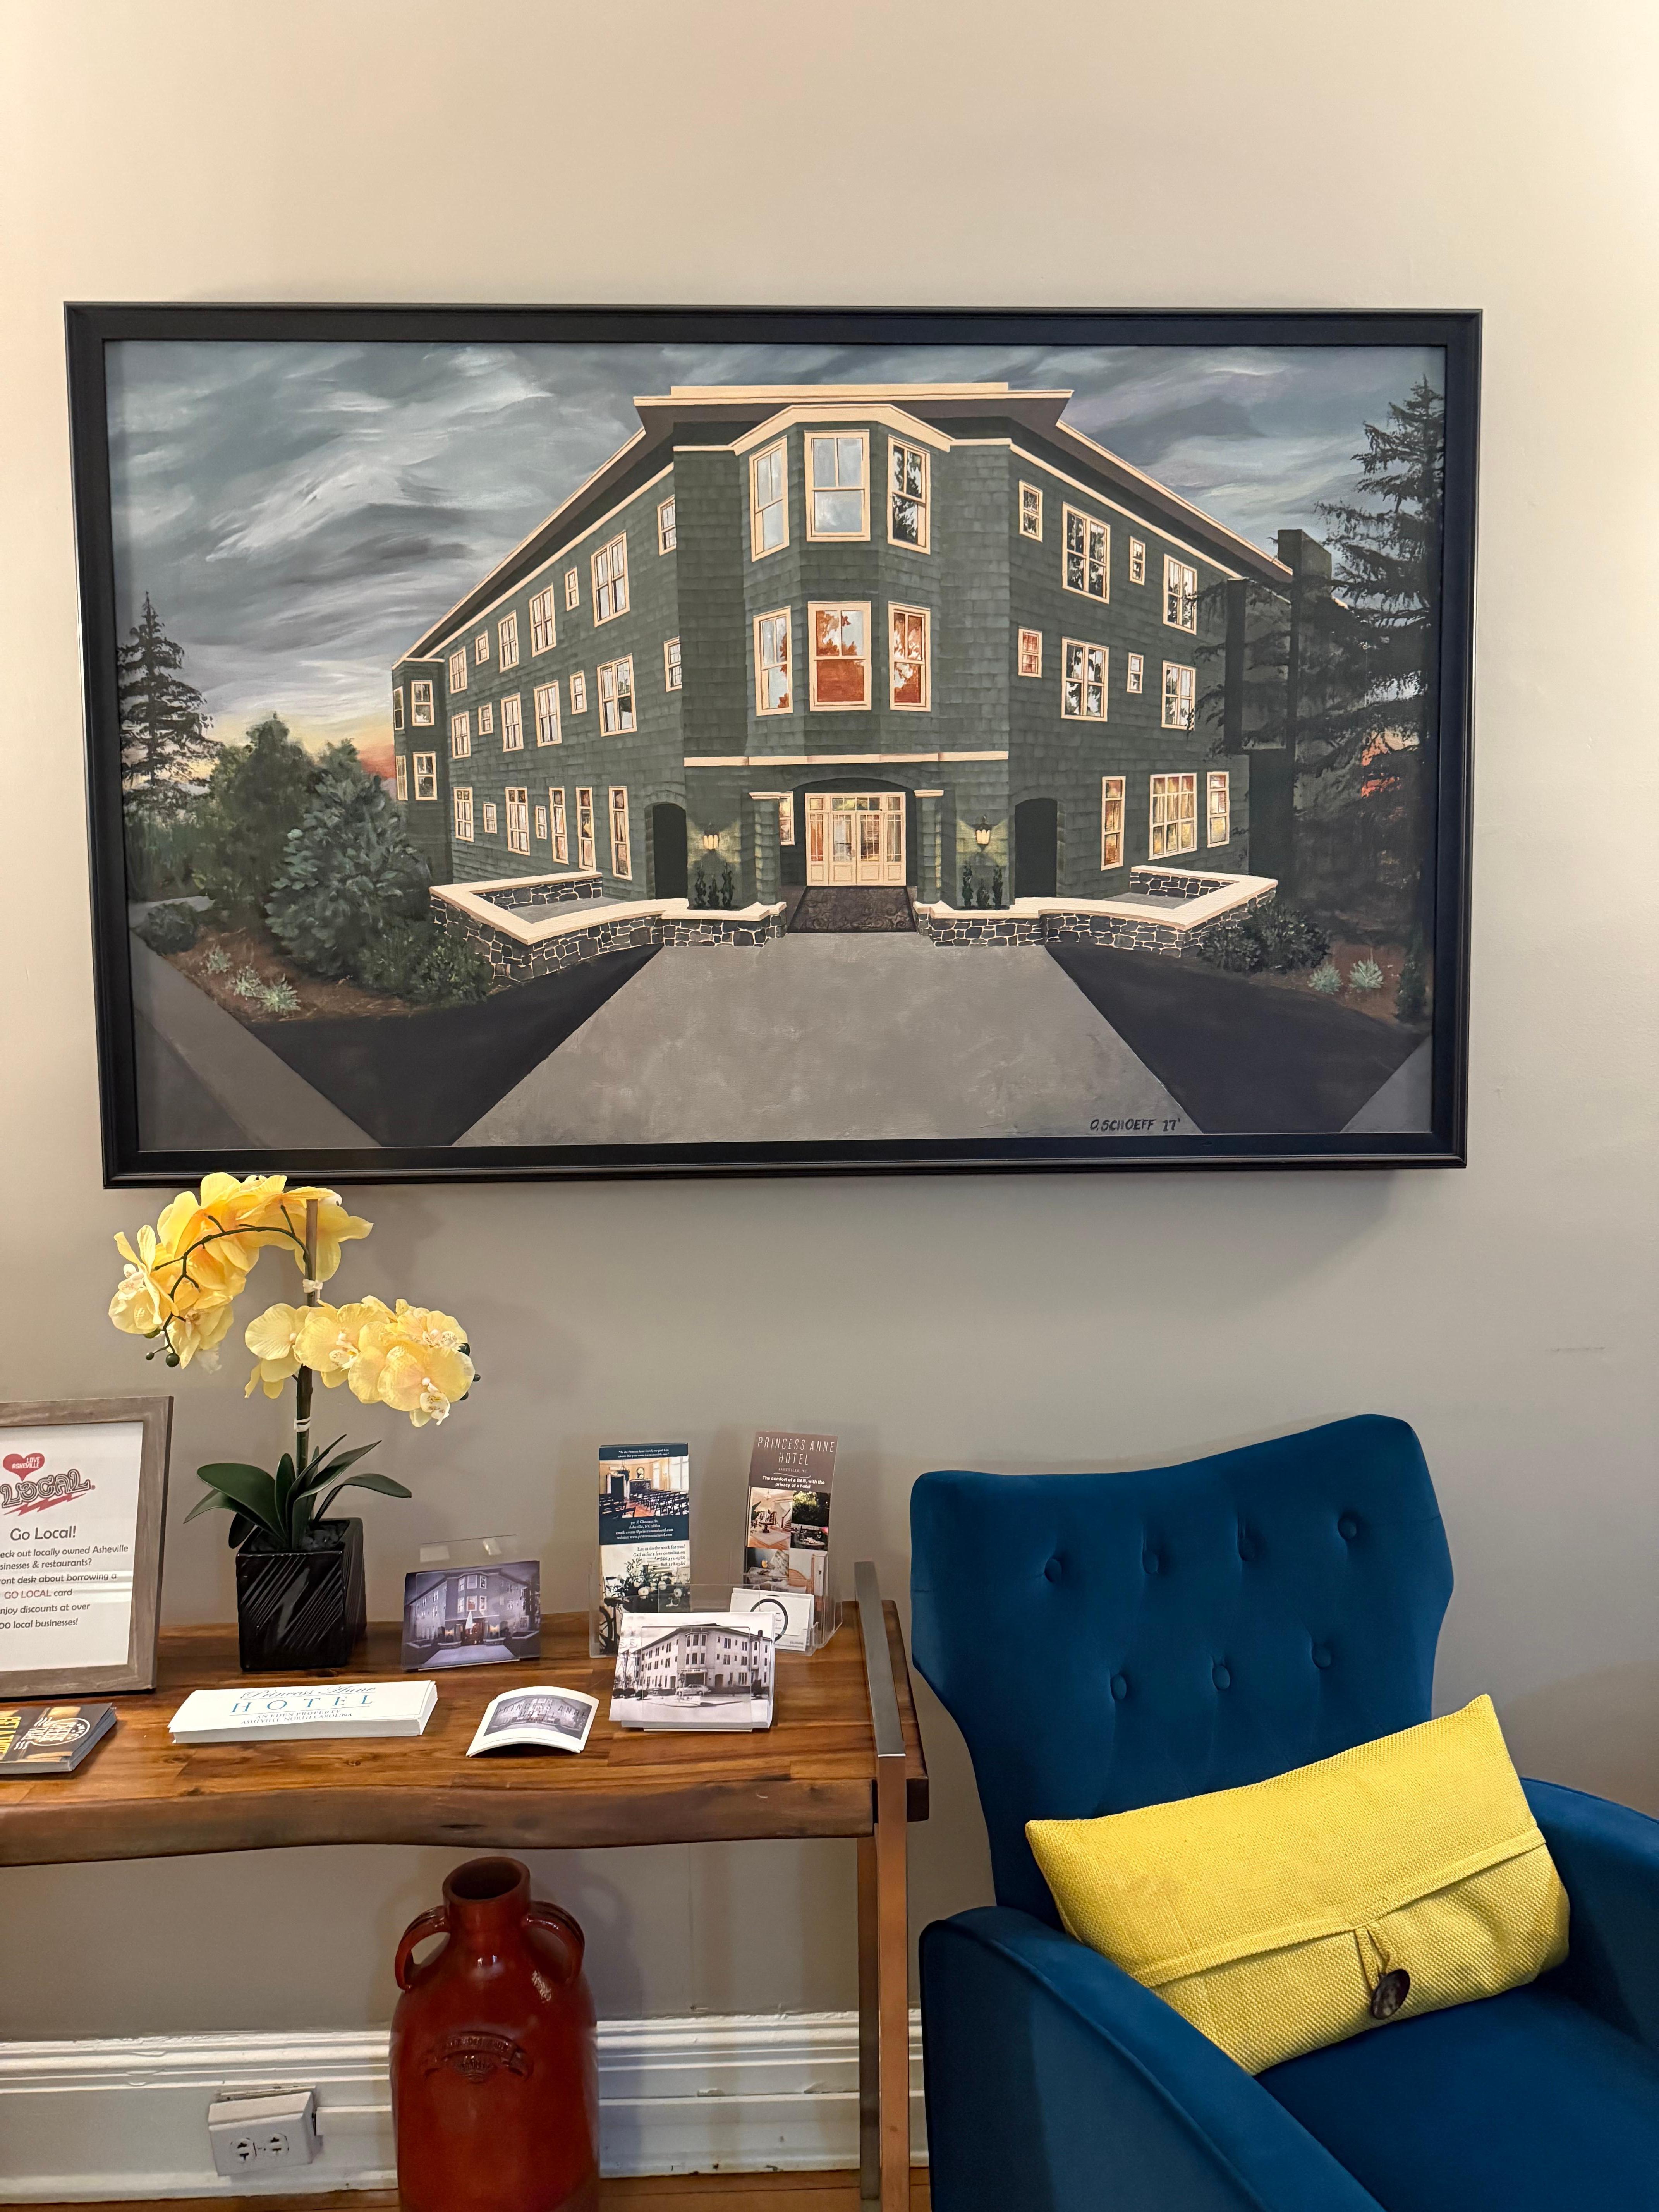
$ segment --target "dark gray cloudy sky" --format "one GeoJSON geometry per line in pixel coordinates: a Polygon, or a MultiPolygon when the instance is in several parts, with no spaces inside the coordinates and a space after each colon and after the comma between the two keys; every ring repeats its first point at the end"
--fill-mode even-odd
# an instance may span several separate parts
{"type": "Polygon", "coordinates": [[[1364,428],[1424,374],[1443,384],[1442,356],[1400,349],[1060,349],[940,347],[180,343],[129,341],[110,349],[109,402],[118,592],[123,635],[148,590],[226,738],[274,708],[311,744],[344,735],[389,765],[389,667],[400,652],[638,428],[632,397],[681,384],[1006,380],[1074,392],[1066,416],[1079,428],[1270,551],[1279,526],[1318,527],[1318,503],[1350,489],[1364,428]]]}

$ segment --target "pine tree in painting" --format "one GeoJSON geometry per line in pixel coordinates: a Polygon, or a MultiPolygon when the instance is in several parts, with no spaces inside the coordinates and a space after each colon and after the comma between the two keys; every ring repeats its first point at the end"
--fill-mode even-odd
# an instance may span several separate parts
{"type": "Polygon", "coordinates": [[[299,825],[286,836],[286,856],[266,908],[272,933],[302,966],[324,977],[342,977],[354,971],[368,946],[393,923],[425,916],[429,875],[425,861],[409,841],[396,806],[379,777],[365,770],[349,742],[331,745],[319,764],[313,797],[299,825]]]}
{"type": "Polygon", "coordinates": [[[202,694],[179,674],[185,659],[183,647],[167,635],[147,592],[139,621],[118,648],[118,696],[122,739],[122,787],[128,804],[164,818],[176,817],[189,807],[197,793],[192,779],[197,769],[216,756],[218,744],[207,734],[211,719],[204,710],[202,694]]]}

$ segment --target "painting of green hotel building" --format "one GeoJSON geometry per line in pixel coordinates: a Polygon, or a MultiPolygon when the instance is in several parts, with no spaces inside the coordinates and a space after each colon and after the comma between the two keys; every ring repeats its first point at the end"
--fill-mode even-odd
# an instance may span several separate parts
{"type": "Polygon", "coordinates": [[[396,787],[401,814],[438,887],[574,874],[605,902],[689,899],[692,908],[769,907],[795,886],[904,888],[917,908],[1004,908],[1018,900],[1115,900],[1134,891],[1136,868],[1269,877],[1285,830],[1269,754],[1251,749],[1253,609],[1289,595],[1294,570],[1067,424],[1067,391],[977,383],[679,387],[635,401],[640,428],[548,519],[427,629],[391,672],[396,787]],[[1254,852],[1252,767],[1261,786],[1254,852]]]}

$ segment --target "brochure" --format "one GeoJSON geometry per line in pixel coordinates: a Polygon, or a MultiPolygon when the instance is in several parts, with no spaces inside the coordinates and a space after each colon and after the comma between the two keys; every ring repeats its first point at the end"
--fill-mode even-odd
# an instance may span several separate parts
{"type": "Polygon", "coordinates": [[[732,1613],[684,1613],[675,1620],[634,1613],[622,1615],[610,1717],[613,1724],[653,1729],[743,1730],[770,1728],[773,1721],[775,1642],[768,1627],[749,1616],[732,1613]]]}
{"type": "Polygon", "coordinates": [[[533,1559],[495,1562],[471,1568],[422,1568],[405,1575],[401,1664],[407,1669],[435,1669],[532,1661],[540,1657],[540,1563],[533,1559]]]}
{"type": "Polygon", "coordinates": [[[26,1778],[72,1773],[116,1724],[116,1711],[111,1703],[0,1705],[0,1778],[26,1778]]]}
{"type": "Polygon", "coordinates": [[[764,1431],[756,1435],[750,1468],[744,1583],[751,1589],[806,1591],[819,1603],[826,1598],[831,1490],[837,1443],[836,1437],[764,1431]]]}
{"type": "Polygon", "coordinates": [[[806,1653],[811,1651],[814,1601],[812,1593],[804,1590],[775,1590],[741,1588],[732,1589],[728,1607],[732,1613],[747,1616],[772,1633],[780,1650],[806,1653]]]}
{"type": "Polygon", "coordinates": [[[690,1446],[681,1443],[604,1446],[599,1454],[599,1539],[602,1595],[601,1650],[608,1655],[617,1651],[617,1622],[623,1611],[647,1613],[684,1612],[690,1603],[690,1446]]]}
{"type": "Polygon", "coordinates": [[[332,1683],[264,1689],[201,1690],[191,1692],[168,1724],[174,1742],[200,1744],[420,1735],[438,1701],[436,1686],[428,1680],[377,1683],[332,1683]]]}
{"type": "Polygon", "coordinates": [[[515,1748],[544,1748],[579,1753],[585,1747],[599,1702],[592,1696],[576,1690],[552,1686],[531,1690],[517,1690],[501,1692],[489,1704],[466,1755],[515,1748]]]}

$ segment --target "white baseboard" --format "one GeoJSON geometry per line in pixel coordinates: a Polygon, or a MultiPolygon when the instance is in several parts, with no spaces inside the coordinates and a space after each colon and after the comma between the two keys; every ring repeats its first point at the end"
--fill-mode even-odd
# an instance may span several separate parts
{"type": "MultiPolygon", "coordinates": [[[[386,2031],[287,2034],[228,2033],[125,2039],[0,2043],[0,2204],[389,2187],[394,2179],[386,2031]],[[211,2168],[205,2107],[217,2092],[314,2087],[324,2151],[309,2167],[266,2185],[223,2180],[211,2168]]],[[[849,2168],[858,2162],[856,2016],[849,2012],[751,2016],[696,2016],[600,2023],[599,2036],[603,2166],[611,2174],[849,2168]]],[[[919,2022],[911,2016],[912,2146],[923,2157],[919,2022]]]]}

